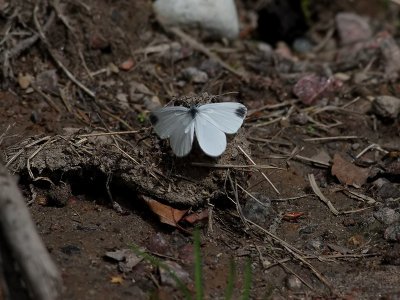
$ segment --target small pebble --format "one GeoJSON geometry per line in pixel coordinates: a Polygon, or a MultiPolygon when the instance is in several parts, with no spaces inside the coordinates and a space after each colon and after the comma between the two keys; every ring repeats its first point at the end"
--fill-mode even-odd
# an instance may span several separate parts
{"type": "Polygon", "coordinates": [[[300,38],[295,39],[292,46],[295,51],[299,53],[306,53],[310,52],[314,45],[308,38],[304,37],[300,37],[300,38]]]}
{"type": "Polygon", "coordinates": [[[384,233],[384,238],[389,241],[400,241],[400,222],[398,222],[393,224],[388,227],[387,228],[384,233]]]}
{"type": "Polygon", "coordinates": [[[376,219],[383,224],[388,225],[392,224],[400,220],[400,214],[393,209],[392,209],[388,207],[383,207],[381,208],[373,214],[376,219]]]}
{"type": "Polygon", "coordinates": [[[190,81],[194,83],[204,83],[208,81],[208,77],[207,73],[200,70],[194,67],[188,67],[181,72],[178,77],[182,78],[188,81],[190,81]]]}
{"type": "Polygon", "coordinates": [[[134,66],[134,61],[131,59],[127,59],[129,60],[126,60],[119,65],[119,67],[121,70],[128,71],[134,66]]]}
{"type": "Polygon", "coordinates": [[[72,245],[68,245],[60,248],[62,252],[68,255],[82,254],[81,253],[81,249],[76,246],[72,245]]]}
{"type": "Polygon", "coordinates": [[[263,224],[265,223],[272,212],[272,208],[270,199],[265,196],[261,195],[257,197],[263,205],[251,198],[248,198],[243,208],[243,213],[245,217],[254,222],[258,224],[263,224]]]}
{"type": "Polygon", "coordinates": [[[317,239],[313,239],[313,240],[308,241],[306,245],[305,244],[306,249],[314,251],[318,251],[322,249],[324,245],[322,241],[317,239]]]}
{"type": "Polygon", "coordinates": [[[360,148],[360,144],[358,143],[353,143],[351,146],[352,150],[358,150],[360,148]]]}
{"type": "Polygon", "coordinates": [[[385,96],[379,96],[373,101],[372,105],[372,109],[375,114],[383,118],[396,119],[400,112],[400,99],[396,97],[384,95],[385,96]]]}
{"type": "Polygon", "coordinates": [[[354,218],[345,218],[343,221],[343,225],[346,227],[353,226],[355,225],[355,221],[354,218]]]}
{"type": "Polygon", "coordinates": [[[291,291],[295,292],[299,292],[301,291],[303,287],[303,283],[301,281],[297,276],[293,275],[288,275],[290,276],[286,277],[286,287],[291,291]]]}
{"type": "Polygon", "coordinates": [[[309,234],[314,233],[316,229],[315,226],[307,226],[303,228],[298,232],[301,234],[309,234]]]}

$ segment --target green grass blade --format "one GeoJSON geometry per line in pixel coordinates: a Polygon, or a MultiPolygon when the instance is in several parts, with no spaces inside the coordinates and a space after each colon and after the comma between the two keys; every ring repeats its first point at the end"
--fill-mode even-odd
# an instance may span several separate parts
{"type": "Polygon", "coordinates": [[[200,248],[200,243],[199,230],[196,228],[194,232],[194,243],[195,273],[195,278],[196,298],[198,300],[202,300],[203,298],[203,292],[202,271],[202,266],[200,248]]]}
{"type": "Polygon", "coordinates": [[[247,300],[250,299],[251,278],[251,261],[252,260],[248,259],[246,266],[244,282],[244,288],[241,299],[243,300],[247,300]]]}
{"type": "Polygon", "coordinates": [[[233,286],[235,278],[235,263],[233,259],[232,259],[230,263],[230,271],[228,280],[226,290],[225,296],[225,300],[229,300],[232,298],[233,290],[233,286]]]}
{"type": "Polygon", "coordinates": [[[133,252],[147,260],[158,267],[163,269],[167,271],[178,285],[179,288],[185,296],[186,300],[192,300],[192,296],[191,296],[190,292],[186,286],[176,275],[169,267],[157,259],[150,255],[140,250],[138,247],[131,245],[130,248],[131,248],[133,252]]]}

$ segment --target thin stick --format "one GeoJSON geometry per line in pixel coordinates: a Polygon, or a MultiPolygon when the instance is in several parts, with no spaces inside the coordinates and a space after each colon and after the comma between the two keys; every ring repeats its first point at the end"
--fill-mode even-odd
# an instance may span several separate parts
{"type": "Polygon", "coordinates": [[[129,131],[122,131],[112,132],[98,133],[86,134],[78,135],[79,138],[90,137],[105,136],[110,135],[114,135],[131,134],[137,133],[140,131],[138,130],[131,130],[129,131]]]}
{"type": "Polygon", "coordinates": [[[43,141],[46,141],[50,139],[51,138],[50,136],[46,136],[23,147],[23,149],[19,150],[7,163],[5,166],[7,168],[17,157],[23,153],[24,149],[27,149],[43,141]]]}
{"type": "Polygon", "coordinates": [[[228,64],[225,62],[218,56],[212,52],[202,44],[188,35],[178,28],[176,27],[170,27],[166,26],[161,22],[159,21],[163,26],[166,31],[169,31],[189,43],[191,47],[192,47],[198,51],[203,53],[210,58],[213,59],[219,63],[222,67],[241,78],[246,81],[248,81],[248,77],[245,73],[238,71],[234,69],[228,64]]]}
{"type": "Polygon", "coordinates": [[[359,153],[356,157],[357,158],[361,157],[364,154],[368,151],[372,149],[375,149],[385,154],[386,154],[389,152],[381,148],[382,147],[378,144],[372,143],[374,144],[372,144],[368,146],[359,153]]]}
{"type": "Polygon", "coordinates": [[[30,84],[32,88],[44,98],[49,105],[49,106],[53,108],[56,112],[61,113],[61,109],[58,106],[52,99],[52,98],[44,93],[37,85],[32,82],[30,84]]]}
{"type": "Polygon", "coordinates": [[[35,179],[35,178],[31,170],[30,163],[31,160],[41,151],[48,145],[53,143],[60,139],[59,137],[54,137],[56,138],[51,138],[48,140],[36,150],[28,157],[27,162],[27,169],[30,176],[34,181],[35,179]]]}
{"type": "Polygon", "coordinates": [[[334,288],[327,278],[315,268],[312,264],[305,260],[305,259],[302,255],[301,251],[291,245],[278,237],[257,224],[252,221],[248,219],[245,219],[245,220],[259,229],[278,242],[290,253],[297,259],[299,260],[310,268],[317,277],[324,283],[334,292],[334,288]]]}
{"type": "Polygon", "coordinates": [[[351,214],[364,211],[368,209],[376,207],[377,206],[370,206],[368,207],[359,209],[346,211],[342,212],[341,214],[351,214]]]}
{"type": "Polygon", "coordinates": [[[331,201],[324,196],[319,188],[316,183],[315,178],[313,174],[308,174],[308,178],[310,182],[311,187],[316,195],[328,206],[332,213],[336,216],[340,214],[338,210],[336,210],[336,209],[331,202],[331,201]]]}
{"type": "Polygon", "coordinates": [[[192,162],[191,165],[196,166],[206,167],[215,168],[240,168],[263,169],[272,169],[287,170],[285,169],[269,165],[243,165],[223,164],[214,164],[208,163],[192,162]]]}
{"type": "MultiPolygon", "coordinates": [[[[260,172],[264,178],[265,178],[275,191],[278,194],[280,194],[279,190],[278,190],[270,180],[265,174],[264,172],[260,171],[260,172]]],[[[238,147],[239,149],[247,158],[253,165],[257,165],[256,164],[246,152],[239,146],[238,147]]]]}
{"type": "Polygon", "coordinates": [[[57,299],[61,292],[62,286],[61,274],[52,260],[36,229],[35,223],[33,222],[25,201],[15,181],[3,166],[0,166],[0,224],[1,236],[5,238],[0,245],[0,252],[7,251],[11,252],[14,261],[7,261],[15,271],[17,268],[19,272],[23,277],[25,285],[30,291],[32,299],[50,300],[57,299]]]}
{"type": "Polygon", "coordinates": [[[303,139],[303,141],[308,141],[306,142],[315,141],[322,141],[320,142],[329,141],[343,140],[354,139],[360,139],[363,137],[355,136],[336,136],[334,137],[327,137],[315,138],[311,138],[303,139]]]}
{"type": "Polygon", "coordinates": [[[260,200],[255,197],[241,186],[238,183],[237,185],[238,187],[250,197],[261,205],[265,207],[267,207],[266,204],[262,203],[260,200]]]}
{"type": "Polygon", "coordinates": [[[50,55],[63,72],[65,73],[67,77],[92,98],[96,98],[95,94],[89,89],[76,79],[72,73],[66,68],[60,60],[58,60],[51,49],[51,47],[45,36],[43,32],[40,24],[37,18],[37,14],[39,9],[38,4],[36,4],[33,11],[33,16],[34,22],[40,38],[41,40],[45,45],[50,55]]]}

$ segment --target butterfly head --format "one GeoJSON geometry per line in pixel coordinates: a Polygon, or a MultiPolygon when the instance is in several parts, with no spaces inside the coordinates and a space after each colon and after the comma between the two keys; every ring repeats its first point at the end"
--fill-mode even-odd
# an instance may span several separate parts
{"type": "Polygon", "coordinates": [[[191,102],[190,105],[189,112],[194,120],[194,117],[195,119],[197,112],[198,114],[198,110],[195,104],[193,103],[195,102],[191,102]]]}

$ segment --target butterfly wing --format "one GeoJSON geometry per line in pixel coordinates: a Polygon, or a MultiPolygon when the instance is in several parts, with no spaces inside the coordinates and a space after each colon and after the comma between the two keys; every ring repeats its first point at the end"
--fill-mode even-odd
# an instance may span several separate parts
{"type": "Polygon", "coordinates": [[[152,112],[150,116],[150,120],[153,126],[154,130],[161,139],[170,138],[170,144],[172,149],[176,156],[181,157],[187,155],[190,151],[192,147],[194,134],[194,121],[193,117],[190,113],[188,108],[179,106],[174,107],[165,107],[152,112]]]}
{"type": "Polygon", "coordinates": [[[228,134],[236,133],[241,126],[245,117],[247,113],[247,108],[242,104],[234,102],[224,102],[222,103],[216,103],[206,104],[199,107],[197,116],[201,116],[220,130],[228,134]]]}
{"type": "Polygon", "coordinates": [[[226,141],[226,137],[225,133],[218,128],[212,123],[209,120],[206,114],[198,113],[195,119],[195,130],[197,139],[200,146],[203,151],[209,156],[213,157],[217,157],[221,155],[225,151],[227,142],[226,141]]]}

